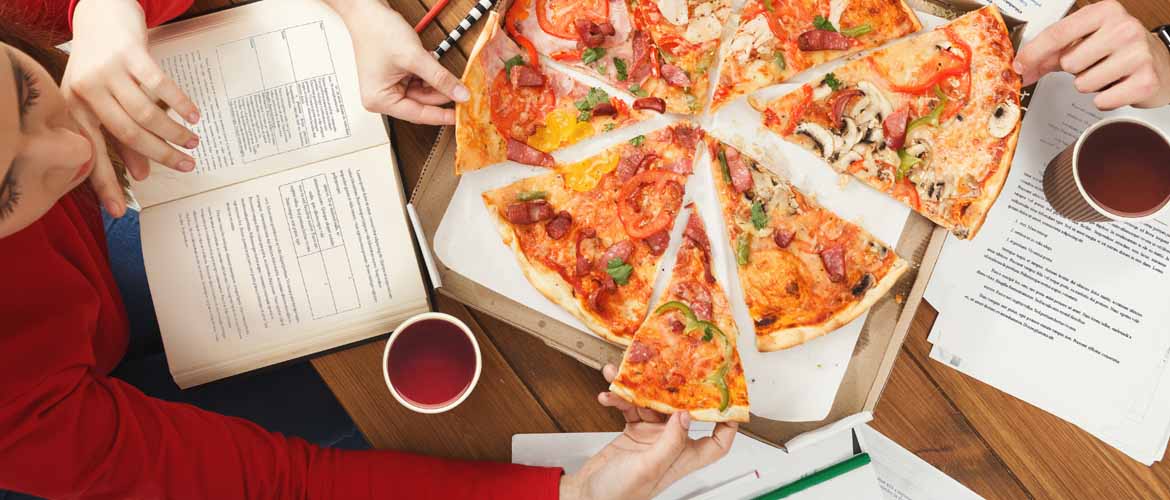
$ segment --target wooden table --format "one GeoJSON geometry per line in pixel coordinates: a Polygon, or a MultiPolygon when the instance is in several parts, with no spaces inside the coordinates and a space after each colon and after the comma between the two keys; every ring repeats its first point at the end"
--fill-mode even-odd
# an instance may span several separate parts
{"type": "MultiPolygon", "coordinates": [[[[938,312],[928,305],[920,308],[877,409],[874,427],[937,468],[987,498],[1170,498],[1170,461],[1147,468],[1074,426],[930,359],[927,336],[938,312]]],[[[464,319],[477,334],[485,362],[476,391],[456,410],[436,416],[418,415],[398,405],[385,388],[380,367],[383,343],[376,342],[318,358],[312,362],[369,440],[377,447],[456,458],[509,461],[511,436],[517,433],[619,431],[623,423],[617,413],[598,406],[595,396],[606,387],[600,374],[511,326],[446,299],[438,300],[438,309],[464,319]]],[[[412,185],[439,129],[400,122],[394,124],[392,141],[408,185],[412,185]]],[[[433,49],[470,8],[474,0],[454,0],[421,36],[425,46],[433,49]]],[[[1170,3],[1165,0],[1121,0],[1147,27],[1170,23],[1170,3]]],[[[480,30],[477,24],[442,61],[456,76],[461,73],[471,46],[480,30]]],[[[436,0],[390,0],[391,5],[414,25],[436,0]]],[[[231,0],[196,0],[187,17],[247,2],[231,0]]],[[[1077,0],[1078,7],[1089,2],[1077,0]]]]}

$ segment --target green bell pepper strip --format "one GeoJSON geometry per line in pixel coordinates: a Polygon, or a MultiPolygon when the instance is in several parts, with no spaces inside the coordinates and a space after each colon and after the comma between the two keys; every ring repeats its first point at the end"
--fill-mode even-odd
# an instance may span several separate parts
{"type": "Polygon", "coordinates": [[[547,192],[542,190],[535,190],[533,191],[523,191],[518,193],[516,197],[518,201],[531,201],[539,199],[545,199],[547,196],[547,192]]]}
{"type": "Polygon", "coordinates": [[[728,162],[726,158],[725,151],[721,146],[717,152],[717,156],[721,169],[722,177],[725,183],[729,184],[733,183],[730,174],[728,162]]]}
{"type": "Polygon", "coordinates": [[[678,301],[669,301],[655,309],[654,314],[658,315],[672,311],[677,311],[683,315],[686,320],[684,328],[684,333],[702,329],[705,333],[701,340],[710,341],[716,334],[722,340],[724,355],[724,362],[705,381],[714,385],[720,390],[721,398],[720,412],[725,411],[729,404],[729,391],[726,381],[726,376],[729,369],[732,356],[732,348],[730,340],[722,330],[712,322],[698,319],[691,308],[685,303],[678,301]]]}

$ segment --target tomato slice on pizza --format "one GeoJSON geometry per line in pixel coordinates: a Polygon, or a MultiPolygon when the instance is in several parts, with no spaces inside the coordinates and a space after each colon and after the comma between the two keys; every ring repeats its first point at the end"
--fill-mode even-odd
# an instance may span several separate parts
{"type": "Polygon", "coordinates": [[[526,277],[541,293],[582,321],[590,330],[615,343],[627,345],[646,314],[661,255],[666,251],[673,222],[681,207],[694,153],[703,132],[690,123],[681,122],[620,144],[582,161],[556,165],[556,172],[525,179],[504,187],[483,193],[483,199],[505,242],[513,251],[526,277]]]}
{"type": "Polygon", "coordinates": [[[715,182],[747,307],[755,327],[757,348],[761,351],[771,351],[793,347],[845,325],[865,312],[893,286],[909,266],[890,247],[857,225],[842,219],[823,207],[762,165],[733,147],[707,137],[715,182]]]}
{"type": "Polygon", "coordinates": [[[609,390],[637,405],[665,413],[688,411],[695,420],[748,422],[749,404],[744,373],[737,349],[738,332],[726,295],[712,274],[710,244],[703,224],[692,205],[669,283],[656,307],[636,331],[609,390]]]}
{"type": "Polygon", "coordinates": [[[601,89],[588,87],[555,69],[541,66],[534,54],[518,46],[499,30],[498,15],[492,12],[483,35],[478,39],[463,77],[463,82],[470,91],[470,100],[456,105],[456,172],[460,174],[506,160],[547,167],[553,167],[551,152],[602,132],[643,120],[647,115],[601,89]]]}
{"type": "Polygon", "coordinates": [[[899,200],[961,238],[974,238],[1005,182],[1018,137],[1020,117],[1020,78],[1010,68],[1013,52],[1007,29],[994,6],[974,11],[938,29],[876,51],[767,104],[751,102],[764,116],[765,125],[786,139],[814,151],[839,172],[847,173],[899,200]]]}
{"type": "Polygon", "coordinates": [[[738,26],[725,51],[719,73],[719,81],[713,96],[711,109],[716,109],[733,99],[769,85],[782,82],[811,67],[878,45],[921,29],[921,25],[913,11],[901,0],[748,0],[743,9],[738,26]]]}

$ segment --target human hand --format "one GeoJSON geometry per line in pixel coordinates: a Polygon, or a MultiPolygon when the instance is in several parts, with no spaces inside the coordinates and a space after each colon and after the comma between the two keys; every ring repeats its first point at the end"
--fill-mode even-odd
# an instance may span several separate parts
{"type": "Polygon", "coordinates": [[[1085,93],[1100,92],[1094,99],[1094,104],[1104,111],[1127,105],[1150,108],[1170,104],[1170,54],[1165,45],[1115,0],[1105,0],[1084,7],[1049,27],[1020,49],[1013,65],[1016,72],[1022,75],[1024,85],[1030,85],[1049,72],[1060,70],[1076,75],[1074,83],[1078,91],[1085,93]]]}
{"type": "Polygon", "coordinates": [[[349,30],[353,43],[362,102],[368,110],[416,123],[436,125],[454,124],[455,110],[439,107],[451,101],[464,102],[469,98],[469,91],[425,49],[413,29],[401,15],[378,0],[331,0],[331,4],[341,15],[349,30]]]}
{"type": "MultiPolygon", "coordinates": [[[[679,479],[722,458],[730,449],[738,428],[738,423],[719,423],[710,436],[693,441],[688,435],[690,417],[688,412],[679,412],[669,416],[635,406],[611,392],[605,392],[598,395],[600,404],[621,410],[626,422],[624,433],[586,462],[582,469],[561,479],[560,498],[580,500],[639,499],[651,498],[679,479]]],[[[612,364],[603,369],[605,380],[612,381],[618,371],[612,364]]]]}
{"type": "MultiPolygon", "coordinates": [[[[190,98],[163,71],[147,51],[145,16],[137,0],[83,0],[77,4],[73,18],[74,36],[72,50],[61,85],[64,97],[76,119],[84,127],[96,129],[99,124],[114,137],[111,142],[134,179],[142,180],[150,174],[150,159],[179,171],[192,171],[195,166],[193,157],[175,148],[174,143],[190,150],[198,145],[199,138],[185,126],[173,120],[156,101],[160,100],[193,124],[199,120],[199,112],[190,98]]],[[[102,144],[95,144],[107,166],[95,165],[94,179],[112,175],[102,144]]],[[[98,191],[108,211],[114,195],[108,185],[98,191]]],[[[120,187],[116,196],[124,209],[120,187]]]]}

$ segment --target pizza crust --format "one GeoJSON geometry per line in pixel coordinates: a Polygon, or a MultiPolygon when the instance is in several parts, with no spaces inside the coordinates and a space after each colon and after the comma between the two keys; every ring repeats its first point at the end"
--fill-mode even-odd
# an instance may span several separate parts
{"type": "Polygon", "coordinates": [[[747,423],[749,419],[749,407],[745,405],[730,405],[726,410],[721,412],[716,408],[711,408],[684,410],[656,400],[640,398],[631,388],[619,384],[615,381],[609,387],[610,391],[637,406],[647,408],[668,415],[681,411],[687,411],[694,420],[710,422],[738,422],[747,423]]]}
{"type": "Polygon", "coordinates": [[[591,330],[606,340],[622,346],[629,346],[631,339],[617,335],[610,330],[601,319],[583,308],[571,285],[558,274],[545,266],[528,259],[520,247],[518,239],[510,224],[500,215],[500,209],[485,195],[484,201],[493,217],[503,241],[511,248],[524,274],[530,283],[547,298],[560,306],[582,322],[591,330]]]}
{"type": "Polygon", "coordinates": [[[489,14],[484,30],[476,41],[461,79],[462,83],[469,89],[470,99],[463,103],[456,103],[455,137],[456,141],[455,164],[456,175],[481,168],[489,164],[501,161],[507,156],[503,148],[503,140],[492,125],[488,108],[488,78],[480,61],[484,49],[497,34],[500,25],[498,12],[493,11],[489,14]]]}
{"type": "Polygon", "coordinates": [[[757,335],[756,342],[759,352],[770,352],[790,348],[831,332],[845,325],[870,309],[879,299],[883,297],[909,267],[908,263],[902,259],[898,257],[885,276],[874,287],[867,291],[862,300],[854,303],[838,312],[821,324],[796,327],[776,331],[766,335],[757,335]]]}
{"type": "Polygon", "coordinates": [[[995,173],[985,185],[986,191],[983,196],[973,202],[971,206],[979,216],[973,220],[965,239],[970,240],[974,238],[986,220],[992,206],[997,200],[1008,177],[1020,133],[1022,120],[1016,123],[1016,129],[1008,135],[1003,154],[995,173]]]}

